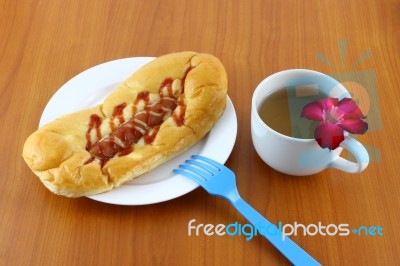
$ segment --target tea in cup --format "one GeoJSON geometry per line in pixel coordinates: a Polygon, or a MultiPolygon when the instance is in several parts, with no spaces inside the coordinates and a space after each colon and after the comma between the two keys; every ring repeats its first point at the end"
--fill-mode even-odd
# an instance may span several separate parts
{"type": "Polygon", "coordinates": [[[347,90],[337,81],[322,73],[305,69],[293,69],[279,72],[268,77],[259,84],[253,94],[251,112],[251,131],[254,147],[263,161],[276,170],[286,174],[303,176],[317,173],[329,167],[335,168],[350,173],[357,173],[363,171],[367,166],[369,162],[368,152],[362,144],[345,132],[345,137],[338,148],[331,150],[327,148],[322,148],[314,138],[314,131],[319,121],[309,120],[301,116],[302,109],[308,104],[328,97],[342,99],[351,97],[347,90]],[[340,156],[344,148],[355,157],[355,163],[340,156]]]}

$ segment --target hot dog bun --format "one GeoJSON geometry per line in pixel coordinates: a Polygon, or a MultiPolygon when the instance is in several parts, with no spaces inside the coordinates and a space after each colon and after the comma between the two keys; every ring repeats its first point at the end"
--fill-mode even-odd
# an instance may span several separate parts
{"type": "Polygon", "coordinates": [[[134,178],[151,170],[187,149],[204,137],[216,122],[225,109],[227,93],[227,77],[224,67],[218,59],[211,55],[192,52],[181,52],[162,56],[147,64],[133,74],[107,97],[102,105],[63,116],[37,130],[24,142],[23,157],[27,164],[49,190],[56,194],[71,197],[77,197],[96,194],[113,189],[134,178]]]}

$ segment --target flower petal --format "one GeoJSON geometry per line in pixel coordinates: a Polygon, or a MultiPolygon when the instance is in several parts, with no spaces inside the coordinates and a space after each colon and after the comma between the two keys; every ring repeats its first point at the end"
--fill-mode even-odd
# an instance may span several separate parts
{"type": "Polygon", "coordinates": [[[324,119],[324,112],[321,106],[318,102],[312,102],[303,107],[303,109],[300,115],[302,117],[312,120],[319,121],[323,121],[324,119]]]}
{"type": "Polygon", "coordinates": [[[338,126],[339,126],[350,133],[355,134],[361,134],[365,133],[368,129],[368,124],[365,122],[359,119],[344,119],[339,122],[338,121],[338,126]]]}
{"type": "Polygon", "coordinates": [[[322,122],[315,128],[314,135],[315,139],[322,148],[328,148],[332,150],[336,149],[344,139],[343,130],[340,126],[327,122],[322,122]]]}
{"type": "Polygon", "coordinates": [[[329,112],[335,107],[338,106],[338,102],[339,102],[337,98],[333,98],[330,97],[322,99],[318,101],[317,101],[321,106],[321,107],[324,111],[329,112]]]}
{"type": "Polygon", "coordinates": [[[326,114],[330,113],[333,109],[334,107],[338,105],[338,99],[336,98],[325,98],[314,102],[312,102],[303,107],[303,109],[300,116],[311,120],[320,121],[325,121],[326,117],[326,114]]]}
{"type": "Polygon", "coordinates": [[[353,99],[349,98],[343,98],[340,102],[339,100],[338,106],[345,114],[344,118],[356,118],[363,119],[367,117],[363,115],[361,110],[353,99]]]}

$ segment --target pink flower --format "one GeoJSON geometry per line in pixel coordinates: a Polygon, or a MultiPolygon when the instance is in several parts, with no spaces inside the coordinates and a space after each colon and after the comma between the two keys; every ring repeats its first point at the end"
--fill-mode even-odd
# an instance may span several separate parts
{"type": "Polygon", "coordinates": [[[362,120],[366,118],[357,105],[351,98],[344,98],[340,101],[336,98],[328,98],[320,100],[308,104],[302,109],[301,117],[320,122],[315,129],[314,134],[314,138],[322,148],[328,148],[332,150],[336,149],[344,139],[344,131],[354,134],[362,134],[366,132],[368,128],[368,124],[362,120]]]}

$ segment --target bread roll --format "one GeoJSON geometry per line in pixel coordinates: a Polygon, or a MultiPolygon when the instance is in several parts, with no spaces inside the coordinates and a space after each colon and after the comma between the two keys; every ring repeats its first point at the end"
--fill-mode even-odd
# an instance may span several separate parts
{"type": "Polygon", "coordinates": [[[162,56],[147,64],[133,74],[110,94],[101,105],[74,113],[65,115],[42,127],[28,137],[23,147],[23,158],[27,164],[49,190],[56,194],[71,197],[87,196],[108,191],[121,185],[151,170],[187,149],[204,137],[217,121],[225,109],[227,94],[227,77],[224,67],[218,59],[211,55],[192,52],[180,52],[162,56]]]}

